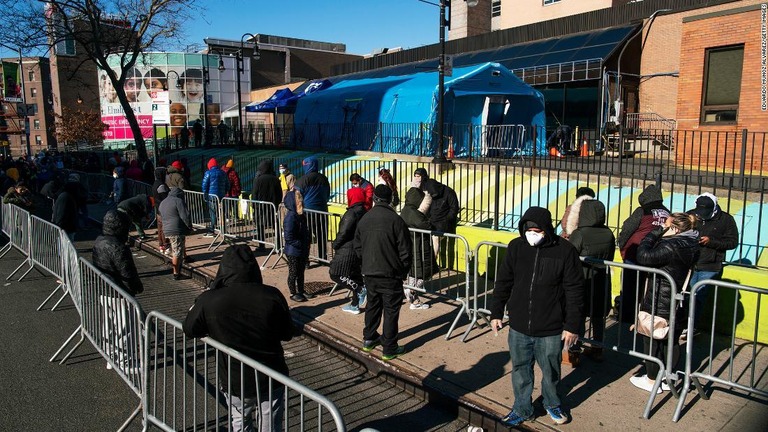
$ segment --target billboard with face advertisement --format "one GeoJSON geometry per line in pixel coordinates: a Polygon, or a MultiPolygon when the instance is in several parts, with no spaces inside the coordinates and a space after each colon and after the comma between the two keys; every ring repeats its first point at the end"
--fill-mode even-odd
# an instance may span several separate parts
{"type": "MultiPolygon", "coordinates": [[[[213,128],[220,123],[222,112],[237,104],[236,86],[237,70],[235,56],[223,56],[225,71],[219,71],[219,55],[179,53],[147,53],[140,57],[135,66],[128,71],[124,86],[124,90],[139,123],[144,138],[153,138],[153,96],[164,90],[168,91],[170,118],[169,125],[157,125],[157,139],[165,138],[167,134],[173,137],[180,134],[185,124],[191,130],[196,121],[200,121],[203,126],[210,124],[213,128]]],[[[105,71],[101,70],[98,74],[101,114],[102,121],[110,127],[105,132],[105,142],[112,143],[133,141],[134,137],[112,84],[105,71]]],[[[243,101],[247,101],[250,87],[250,62],[246,57],[240,83],[244,90],[243,101]]],[[[119,74],[120,55],[113,55],[109,59],[114,70],[119,74]]]]}

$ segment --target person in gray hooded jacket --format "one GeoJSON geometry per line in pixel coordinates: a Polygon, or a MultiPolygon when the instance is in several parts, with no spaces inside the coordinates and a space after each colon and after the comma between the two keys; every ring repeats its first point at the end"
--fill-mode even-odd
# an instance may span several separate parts
{"type": "Polygon", "coordinates": [[[173,278],[177,280],[181,278],[181,265],[186,257],[185,242],[185,237],[192,229],[191,217],[186,203],[184,200],[184,191],[179,188],[173,187],[168,195],[161,203],[159,208],[162,215],[164,227],[164,233],[166,237],[170,242],[171,250],[173,278]]]}

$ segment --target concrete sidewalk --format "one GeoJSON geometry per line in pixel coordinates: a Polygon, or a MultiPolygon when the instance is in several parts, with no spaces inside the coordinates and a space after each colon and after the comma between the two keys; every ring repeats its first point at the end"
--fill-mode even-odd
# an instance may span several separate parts
{"type": "MultiPolygon", "coordinates": [[[[483,423],[487,430],[507,430],[493,421],[509,412],[512,402],[509,354],[505,328],[496,336],[487,328],[474,329],[466,343],[461,341],[461,336],[469,322],[465,314],[451,338],[446,341],[445,336],[458,310],[458,302],[427,294],[425,298],[432,308],[414,311],[404,305],[400,317],[400,344],[407,346],[408,354],[389,363],[379,360],[381,350],[366,354],[359,350],[362,338],[363,316],[344,313],[340,307],[347,303],[346,290],[340,290],[331,296],[327,296],[333,284],[328,277],[328,267],[315,265],[305,273],[307,291],[319,294],[307,303],[291,303],[295,318],[305,323],[307,333],[354,358],[365,361],[369,368],[378,368],[381,374],[391,376],[413,386],[414,391],[445,396],[460,402],[475,424],[483,423]]],[[[701,400],[694,392],[689,394],[686,408],[679,423],[672,423],[672,417],[677,401],[669,391],[657,396],[650,419],[642,419],[642,413],[649,394],[632,386],[628,379],[643,369],[639,360],[624,354],[607,351],[603,362],[598,363],[583,356],[581,365],[575,368],[563,365],[562,370],[561,393],[565,407],[569,408],[574,420],[569,424],[556,427],[545,413],[535,421],[524,423],[525,428],[532,430],[591,431],[607,428],[655,432],[673,427],[689,430],[763,431],[768,423],[768,408],[765,401],[719,387],[709,391],[711,400],[701,400]]],[[[196,278],[213,279],[226,243],[214,251],[207,251],[212,239],[203,237],[201,232],[187,236],[188,254],[196,260],[187,268],[196,278]]],[[[263,274],[265,283],[276,286],[287,296],[287,264],[273,256],[263,274]]],[[[760,346],[756,372],[762,389],[768,388],[768,359],[760,346]]],[[[160,255],[154,229],[146,231],[151,238],[137,245],[143,250],[160,255]]],[[[103,208],[91,207],[91,216],[97,219],[104,213],[103,208]]],[[[748,373],[744,365],[736,363],[735,374],[748,373]]],[[[539,396],[539,387],[535,384],[534,399],[539,396]]],[[[173,283],[169,268],[167,277],[169,285],[173,283]]],[[[261,261],[267,254],[257,252],[261,261]]],[[[727,357],[726,349],[718,355],[727,357]]]]}

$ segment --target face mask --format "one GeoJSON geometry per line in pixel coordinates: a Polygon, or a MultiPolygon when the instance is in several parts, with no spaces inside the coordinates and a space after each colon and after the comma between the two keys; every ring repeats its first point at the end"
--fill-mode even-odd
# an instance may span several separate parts
{"type": "Polygon", "coordinates": [[[117,179],[118,178],[118,174],[114,173],[116,174],[113,174],[113,178],[117,179]]]}
{"type": "Polygon", "coordinates": [[[545,237],[543,233],[535,232],[537,231],[526,231],[525,234],[526,239],[531,246],[535,246],[539,244],[543,241],[545,237]]]}
{"type": "Polygon", "coordinates": [[[285,172],[285,169],[279,169],[279,173],[282,174],[286,173],[285,172]]]}

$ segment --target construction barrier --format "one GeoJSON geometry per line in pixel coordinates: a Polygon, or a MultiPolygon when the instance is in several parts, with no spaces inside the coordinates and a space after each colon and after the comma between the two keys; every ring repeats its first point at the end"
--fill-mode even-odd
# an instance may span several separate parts
{"type": "Polygon", "coordinates": [[[211,338],[189,338],[184,335],[181,323],[159,312],[151,312],[146,320],[144,344],[147,348],[143,362],[146,366],[144,408],[145,425],[155,425],[165,431],[190,430],[233,430],[229,408],[231,399],[242,400],[244,395],[240,390],[247,383],[253,383],[255,388],[256,419],[263,417],[273,419],[281,426],[263,430],[288,430],[346,431],[345,423],[337,407],[327,398],[284,375],[274,371],[211,338]]]}
{"type": "Polygon", "coordinates": [[[685,406],[686,398],[693,384],[700,399],[708,400],[709,396],[702,385],[702,381],[724,386],[729,390],[737,390],[747,393],[746,397],[758,396],[768,399],[768,392],[765,386],[765,376],[766,364],[764,356],[758,358],[759,353],[765,348],[757,342],[760,325],[760,307],[763,296],[768,295],[768,289],[754,287],[716,280],[706,280],[697,282],[692,288],[689,303],[684,380],[679,400],[672,421],[678,421],[685,406]],[[694,338],[696,310],[696,292],[708,288],[713,293],[711,320],[707,329],[694,338]],[[753,329],[753,336],[750,340],[736,339],[736,325],[745,318],[739,308],[741,302],[745,296],[757,296],[757,308],[754,314],[753,329]],[[702,353],[698,347],[706,348],[706,353],[702,353]]]}
{"type": "Polygon", "coordinates": [[[470,296],[470,278],[472,273],[471,260],[471,250],[466,239],[460,235],[409,228],[412,244],[413,263],[406,280],[403,285],[405,289],[421,293],[436,295],[457,302],[460,306],[455,318],[445,337],[449,339],[463,314],[467,315],[469,319],[473,318],[468,300],[470,296]]]}
{"type": "Polygon", "coordinates": [[[269,253],[261,265],[262,269],[266,268],[268,262],[273,255],[279,252],[282,239],[278,218],[277,209],[273,203],[269,202],[250,200],[242,200],[238,198],[225,198],[221,200],[223,218],[219,220],[224,240],[238,240],[256,244],[260,247],[269,248],[269,253]]]}

